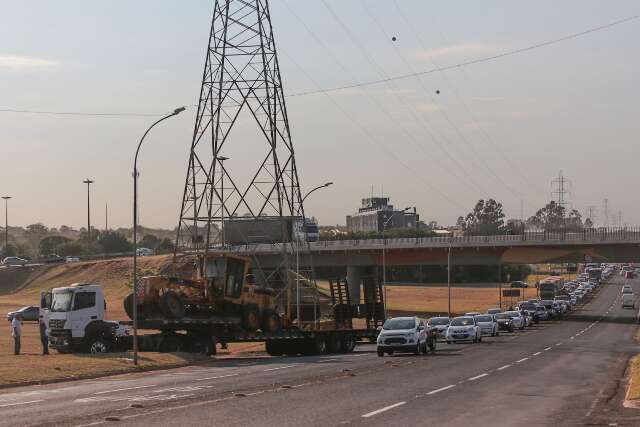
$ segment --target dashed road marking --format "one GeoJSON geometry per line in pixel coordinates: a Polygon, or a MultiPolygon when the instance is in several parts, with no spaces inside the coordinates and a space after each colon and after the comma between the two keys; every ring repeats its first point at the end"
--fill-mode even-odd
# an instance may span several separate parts
{"type": "Polygon", "coordinates": [[[511,364],[506,364],[508,365],[505,365],[497,369],[497,371],[500,371],[508,368],[512,366],[511,364]]]}
{"type": "Polygon", "coordinates": [[[279,367],[273,368],[271,368],[263,370],[263,372],[267,372],[274,371],[294,367],[297,365],[288,365],[279,367]]]}
{"type": "Polygon", "coordinates": [[[229,374],[211,377],[203,378],[199,378],[195,380],[197,381],[201,381],[217,379],[231,377],[237,376],[240,374],[236,373],[233,373],[235,374],[229,374]]]}
{"type": "Polygon", "coordinates": [[[390,410],[395,408],[406,404],[405,400],[404,402],[399,402],[385,407],[368,413],[362,415],[362,418],[368,418],[379,414],[390,410]]]}
{"type": "Polygon", "coordinates": [[[542,351],[547,351],[551,350],[552,347],[547,347],[542,351]]]}
{"type": "Polygon", "coordinates": [[[35,403],[43,402],[45,400],[33,400],[35,401],[19,402],[7,404],[4,404],[0,405],[0,408],[5,407],[16,406],[20,405],[24,405],[28,404],[35,403]]]}
{"type": "Polygon", "coordinates": [[[537,356],[541,354],[541,352],[537,352],[533,354],[533,356],[537,356]]]}
{"type": "Polygon", "coordinates": [[[98,395],[123,391],[133,390],[140,389],[144,388],[155,387],[155,385],[148,385],[144,386],[141,386],[125,388],[110,390],[98,392],[94,393],[94,395],[98,395]]]}
{"type": "Polygon", "coordinates": [[[485,373],[469,378],[468,381],[474,381],[480,379],[489,375],[488,373],[485,373]]]}
{"type": "Polygon", "coordinates": [[[455,385],[449,385],[435,390],[433,390],[427,393],[427,395],[433,395],[438,393],[455,387],[455,385]]]}
{"type": "Polygon", "coordinates": [[[523,358],[515,362],[516,363],[521,363],[529,359],[529,357],[524,357],[526,358],[523,358]]]}

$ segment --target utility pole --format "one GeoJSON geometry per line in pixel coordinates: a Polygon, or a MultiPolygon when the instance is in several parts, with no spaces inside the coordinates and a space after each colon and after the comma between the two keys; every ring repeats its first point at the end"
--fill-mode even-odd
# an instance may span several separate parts
{"type": "Polygon", "coordinates": [[[595,225],[596,219],[596,211],[597,207],[594,205],[590,205],[586,207],[586,217],[590,219],[593,224],[595,225]]]}
{"type": "Polygon", "coordinates": [[[1,198],[5,200],[5,240],[4,251],[5,255],[7,253],[8,243],[8,200],[11,199],[11,196],[4,196],[1,198]]]}
{"type": "Polygon", "coordinates": [[[105,232],[108,231],[108,205],[109,204],[105,203],[105,232]]]}
{"type": "Polygon", "coordinates": [[[609,203],[607,198],[605,198],[604,201],[604,213],[605,227],[609,228],[609,203]]]}
{"type": "Polygon", "coordinates": [[[89,248],[91,245],[91,232],[90,211],[90,185],[96,181],[91,180],[88,178],[83,181],[83,183],[87,184],[87,225],[88,223],[87,229],[88,237],[87,236],[89,248]]]}

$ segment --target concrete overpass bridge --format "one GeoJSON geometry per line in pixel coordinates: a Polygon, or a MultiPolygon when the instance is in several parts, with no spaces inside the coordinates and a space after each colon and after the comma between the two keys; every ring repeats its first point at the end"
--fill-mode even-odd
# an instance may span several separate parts
{"type": "MultiPolygon", "coordinates": [[[[299,254],[300,265],[307,266],[312,263],[316,267],[344,267],[355,266],[368,267],[382,265],[383,251],[388,266],[432,265],[447,265],[450,251],[452,265],[490,265],[594,262],[640,262],[640,229],[609,229],[605,230],[591,230],[575,233],[529,232],[511,235],[411,238],[321,241],[309,243],[299,254]]],[[[282,245],[278,243],[235,246],[232,251],[257,256],[262,266],[266,268],[276,267],[281,260],[282,245]]]]}

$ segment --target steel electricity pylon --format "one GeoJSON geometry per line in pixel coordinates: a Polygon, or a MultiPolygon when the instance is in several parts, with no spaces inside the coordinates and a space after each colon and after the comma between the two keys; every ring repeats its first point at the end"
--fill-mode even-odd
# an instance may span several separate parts
{"type": "Polygon", "coordinates": [[[234,217],[272,219],[300,216],[304,217],[297,171],[269,8],[268,0],[216,0],[215,4],[189,161],[183,196],[178,235],[178,246],[205,252],[222,243],[223,229],[227,220],[234,217]],[[228,167],[223,161],[229,154],[233,159],[232,168],[228,167]]]}

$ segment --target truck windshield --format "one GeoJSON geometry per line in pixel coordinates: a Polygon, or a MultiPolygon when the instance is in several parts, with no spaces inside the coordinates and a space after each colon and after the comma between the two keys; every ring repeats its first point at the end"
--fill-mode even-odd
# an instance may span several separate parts
{"type": "Polygon", "coordinates": [[[69,291],[63,292],[55,292],[53,295],[53,299],[51,307],[51,312],[63,312],[70,311],[71,307],[71,303],[73,298],[73,293],[69,291]]]}

